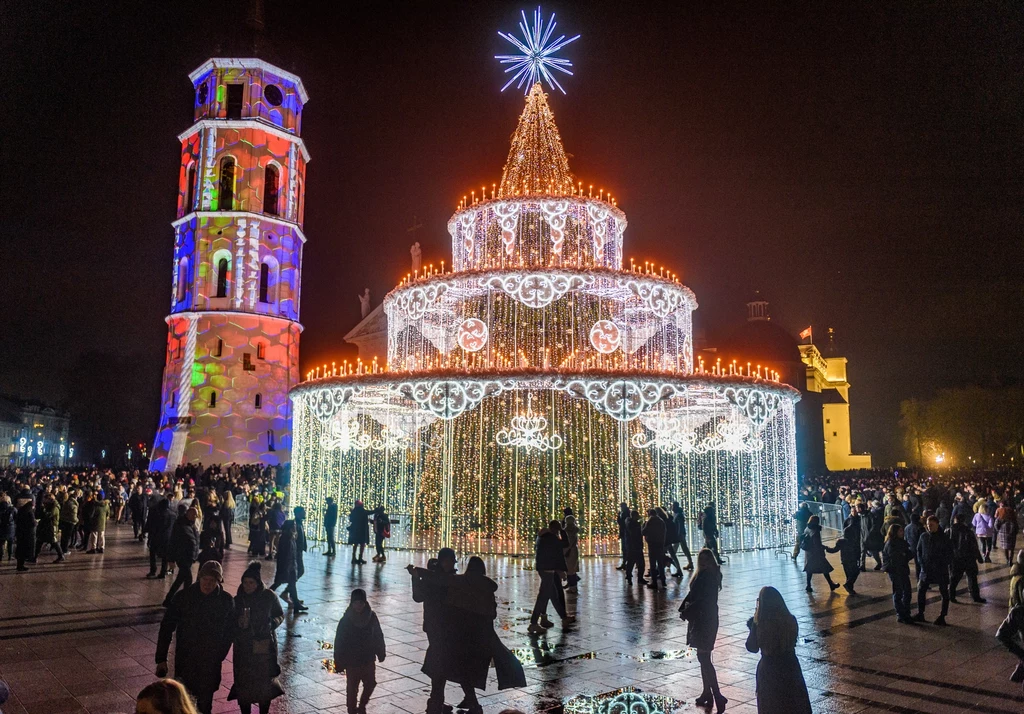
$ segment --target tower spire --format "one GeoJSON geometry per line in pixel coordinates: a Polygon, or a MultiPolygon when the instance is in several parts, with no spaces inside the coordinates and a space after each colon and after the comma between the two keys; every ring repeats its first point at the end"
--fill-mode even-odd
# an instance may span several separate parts
{"type": "Polygon", "coordinates": [[[265,38],[266,28],[264,6],[263,0],[250,0],[245,23],[251,34],[252,45],[251,49],[254,57],[259,57],[263,48],[265,38]]]}
{"type": "Polygon", "coordinates": [[[526,104],[512,139],[510,151],[503,172],[500,188],[500,195],[505,196],[536,194],[562,195],[570,192],[575,183],[554,118],[541,85],[538,81],[531,88],[526,98],[526,104]]]}

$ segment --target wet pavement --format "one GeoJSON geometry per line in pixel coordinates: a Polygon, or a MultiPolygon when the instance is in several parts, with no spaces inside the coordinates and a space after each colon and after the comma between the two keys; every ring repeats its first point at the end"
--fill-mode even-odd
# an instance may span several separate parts
{"type": "MultiPolygon", "coordinates": [[[[1009,568],[1003,564],[982,565],[982,593],[989,603],[950,605],[949,627],[897,625],[893,616],[888,582],[883,573],[862,573],[856,597],[829,593],[819,577],[814,594],[805,593],[801,567],[784,555],[769,552],[734,554],[726,568],[720,601],[721,625],[714,657],[730,713],[753,714],[757,657],[745,651],[746,626],[762,584],[778,587],[801,626],[798,651],[815,713],[892,712],[939,714],[964,711],[1012,714],[1024,712],[1022,689],[1007,680],[1015,662],[993,637],[1007,610],[1009,568]]],[[[578,596],[568,596],[579,622],[532,639],[526,632],[538,580],[527,559],[486,557],[488,574],[498,582],[499,611],[495,629],[524,664],[528,687],[498,692],[493,672],[480,702],[489,714],[508,708],[574,714],[647,714],[706,711],[692,702],[702,689],[695,653],[685,645],[685,625],[676,614],[690,575],[670,581],[667,593],[625,586],[613,558],[584,559],[578,596]]],[[[108,529],[106,555],[74,554],[64,565],[53,565],[45,555],[29,574],[15,574],[13,564],[0,564],[0,676],[12,686],[13,698],[2,707],[5,714],[134,712],[134,694],[153,679],[155,640],[163,611],[159,605],[171,581],[145,580],[148,563],[145,547],[131,540],[129,527],[108,529]]],[[[329,666],[335,629],[353,588],[365,588],[385,632],[389,656],[377,669],[378,684],[369,714],[423,713],[429,686],[420,669],[427,640],[421,630],[421,607],[412,601],[406,563],[425,564],[426,553],[393,552],[388,563],[351,566],[343,549],[333,561],[314,551],[306,554],[306,573],[297,587],[310,613],[287,617],[279,632],[284,695],[271,706],[274,713],[345,712],[345,677],[329,666]]],[[[233,594],[248,560],[238,546],[225,557],[226,585],[233,594]]],[[[225,701],[232,676],[229,660],[213,711],[237,712],[237,704],[225,701]]],[[[931,593],[929,620],[938,615],[937,594],[931,593]]],[[[450,686],[447,701],[459,702],[462,692],[450,686]]],[[[272,577],[274,565],[264,561],[265,579],[272,577]]]]}

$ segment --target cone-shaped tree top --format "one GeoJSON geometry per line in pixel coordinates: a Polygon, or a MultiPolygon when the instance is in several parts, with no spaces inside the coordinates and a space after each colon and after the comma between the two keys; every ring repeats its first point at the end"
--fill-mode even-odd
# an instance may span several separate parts
{"type": "Polygon", "coordinates": [[[540,83],[535,83],[526,97],[526,105],[512,138],[511,147],[503,173],[499,195],[506,196],[537,194],[562,195],[570,192],[575,185],[575,178],[571,172],[555,121],[540,83]]]}

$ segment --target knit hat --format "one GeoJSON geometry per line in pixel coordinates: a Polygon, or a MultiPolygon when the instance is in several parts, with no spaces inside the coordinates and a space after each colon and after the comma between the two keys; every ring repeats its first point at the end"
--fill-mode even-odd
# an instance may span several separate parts
{"type": "Polygon", "coordinates": [[[451,548],[446,547],[442,548],[438,551],[437,560],[442,561],[448,559],[453,561],[457,560],[455,551],[451,548]]]}
{"type": "Polygon", "coordinates": [[[249,563],[241,578],[244,579],[249,578],[258,581],[262,581],[261,563],[258,561],[253,561],[249,563]]]}
{"type": "Polygon", "coordinates": [[[351,594],[351,601],[354,602],[359,601],[366,602],[367,600],[366,592],[362,589],[354,589],[351,594]]]}
{"type": "Polygon", "coordinates": [[[200,568],[198,574],[198,578],[201,578],[205,576],[214,576],[221,584],[223,581],[223,569],[221,564],[215,560],[205,561],[200,568]]]}

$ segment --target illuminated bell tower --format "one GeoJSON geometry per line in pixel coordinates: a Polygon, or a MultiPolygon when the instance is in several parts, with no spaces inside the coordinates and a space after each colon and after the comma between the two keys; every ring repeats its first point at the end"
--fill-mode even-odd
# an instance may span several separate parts
{"type": "Polygon", "coordinates": [[[166,360],[162,385],[161,415],[150,468],[169,471],[186,462],[279,464],[288,461],[291,443],[291,407],[287,391],[298,383],[299,315],[305,172],[310,157],[300,136],[302,108],[309,98],[299,77],[259,59],[212,58],[189,75],[195,90],[194,124],[178,137],[181,142],[177,219],[174,223],[174,258],[166,360]]]}

